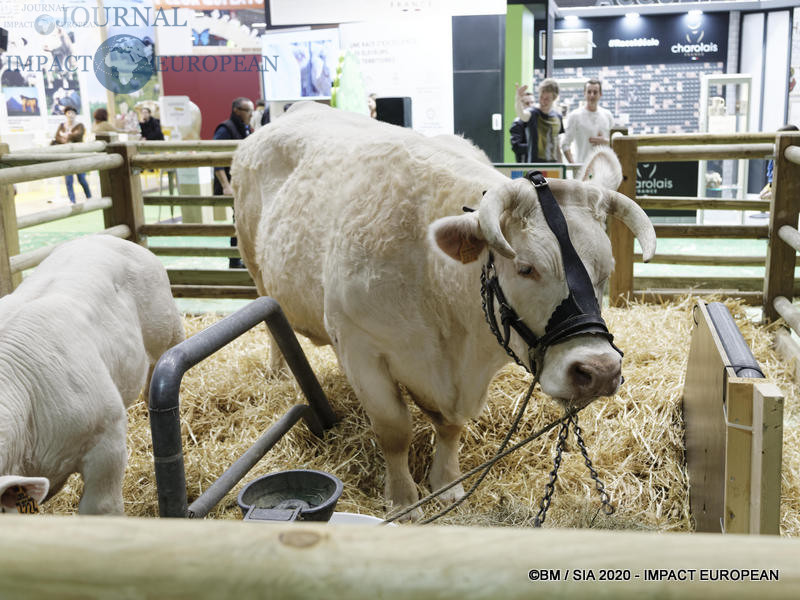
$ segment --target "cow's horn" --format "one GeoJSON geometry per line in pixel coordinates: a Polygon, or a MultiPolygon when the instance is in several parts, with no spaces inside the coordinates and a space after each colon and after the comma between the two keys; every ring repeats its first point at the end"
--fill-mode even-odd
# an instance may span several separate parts
{"type": "Polygon", "coordinates": [[[643,261],[647,262],[653,257],[656,247],[656,235],[650,219],[639,205],[625,195],[615,191],[606,190],[606,197],[608,201],[608,212],[623,222],[634,234],[639,241],[642,249],[643,261]]]}
{"type": "Polygon", "coordinates": [[[506,240],[500,228],[500,218],[505,211],[510,209],[517,203],[517,196],[514,190],[508,185],[490,190],[484,194],[481,200],[478,215],[481,231],[490,247],[506,258],[513,259],[516,253],[506,240]]]}

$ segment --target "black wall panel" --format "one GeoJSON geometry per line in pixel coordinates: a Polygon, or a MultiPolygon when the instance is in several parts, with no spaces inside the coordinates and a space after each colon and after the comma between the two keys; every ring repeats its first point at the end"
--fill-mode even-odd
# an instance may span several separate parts
{"type": "Polygon", "coordinates": [[[464,135],[485,151],[493,162],[502,162],[503,150],[503,130],[492,130],[492,114],[503,114],[503,94],[505,39],[505,15],[452,17],[453,41],[454,133],[464,135]]]}

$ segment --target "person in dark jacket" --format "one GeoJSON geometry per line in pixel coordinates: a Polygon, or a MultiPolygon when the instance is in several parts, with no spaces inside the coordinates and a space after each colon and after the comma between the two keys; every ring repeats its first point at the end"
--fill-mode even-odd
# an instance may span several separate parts
{"type": "MultiPolygon", "coordinates": [[[[525,129],[527,124],[519,118],[515,118],[510,128],[510,140],[511,146],[516,158],[516,162],[521,163],[526,162],[528,143],[525,129]]],[[[521,104],[524,109],[531,109],[534,105],[534,97],[532,92],[525,92],[521,98],[521,104]]]]}
{"type": "MultiPolygon", "coordinates": [[[[252,101],[244,97],[238,97],[233,101],[230,117],[215,128],[213,139],[221,140],[245,139],[251,132],[250,121],[254,108],[252,101]]],[[[232,195],[233,191],[230,184],[230,169],[226,167],[214,167],[214,195],[232,195]]],[[[239,258],[229,258],[229,268],[244,268],[243,261],[239,258]]],[[[237,246],[237,237],[232,237],[229,244],[233,247],[237,246]]]]}
{"type": "Polygon", "coordinates": [[[554,104],[559,94],[559,87],[556,79],[548,78],[539,83],[539,105],[532,108],[523,108],[522,99],[527,91],[527,86],[523,85],[517,89],[515,108],[518,116],[526,125],[526,136],[528,144],[526,162],[535,163],[562,162],[559,136],[564,133],[563,121],[560,112],[554,108],[554,104]]]}
{"type": "Polygon", "coordinates": [[[152,117],[150,109],[145,107],[141,109],[142,119],[139,123],[142,137],[146,140],[152,141],[155,140],[165,140],[160,124],[160,120],[152,117]]]}

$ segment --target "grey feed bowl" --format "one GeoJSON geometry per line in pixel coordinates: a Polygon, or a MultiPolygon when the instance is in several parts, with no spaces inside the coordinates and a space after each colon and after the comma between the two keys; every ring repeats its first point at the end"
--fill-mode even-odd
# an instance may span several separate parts
{"type": "Polygon", "coordinates": [[[246,521],[327,521],[331,518],[338,500],[343,490],[343,483],[334,476],[324,472],[312,470],[289,470],[274,473],[258,478],[247,484],[240,492],[237,501],[246,521]]]}

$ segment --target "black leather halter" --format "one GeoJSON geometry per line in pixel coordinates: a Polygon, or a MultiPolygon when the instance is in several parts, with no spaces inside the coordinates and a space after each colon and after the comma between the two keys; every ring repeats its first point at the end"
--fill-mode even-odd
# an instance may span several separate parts
{"type": "Polygon", "coordinates": [[[502,290],[495,269],[493,252],[489,252],[488,259],[482,270],[481,285],[482,304],[488,324],[501,345],[516,362],[534,374],[541,370],[544,354],[548,347],[579,335],[591,334],[604,336],[618,353],[623,354],[613,343],[613,337],[602,318],[591,280],[584,265],[570,241],[566,220],[552,193],[544,176],[538,171],[531,171],[524,175],[536,188],[538,199],[548,226],[554,234],[559,244],[569,294],[554,311],[547,323],[544,336],[539,337],[525,324],[508,302],[502,290]],[[528,365],[524,365],[508,345],[511,328],[528,344],[528,365]],[[502,335],[495,314],[495,301],[499,306],[502,335]]]}

